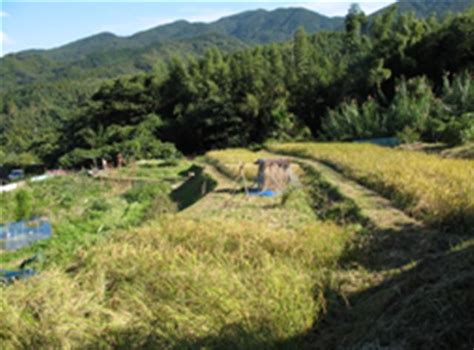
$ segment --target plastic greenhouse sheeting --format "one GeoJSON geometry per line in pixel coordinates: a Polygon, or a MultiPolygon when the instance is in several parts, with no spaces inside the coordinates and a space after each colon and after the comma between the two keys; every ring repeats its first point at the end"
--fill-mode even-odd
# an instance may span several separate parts
{"type": "Polygon", "coordinates": [[[34,242],[41,240],[49,239],[52,235],[53,232],[52,227],[48,220],[44,219],[34,219],[34,220],[9,223],[0,226],[0,250],[13,251],[30,245],[34,242]]]}

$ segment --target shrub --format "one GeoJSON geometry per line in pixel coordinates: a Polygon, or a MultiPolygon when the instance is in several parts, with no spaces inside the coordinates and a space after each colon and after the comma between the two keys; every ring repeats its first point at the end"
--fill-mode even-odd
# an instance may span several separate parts
{"type": "Polygon", "coordinates": [[[355,120],[359,119],[359,111],[357,103],[354,99],[350,103],[345,102],[337,108],[333,110],[328,111],[328,114],[324,120],[322,124],[322,128],[326,136],[330,139],[345,140],[353,138],[353,124],[355,120]]]}
{"type": "Polygon", "coordinates": [[[31,218],[33,210],[33,200],[30,192],[24,189],[19,189],[15,195],[15,200],[16,204],[15,211],[15,218],[17,221],[29,219],[31,218]]]}
{"type": "Polygon", "coordinates": [[[426,130],[431,117],[438,115],[441,107],[441,101],[436,99],[426,78],[422,77],[409,80],[401,80],[397,86],[395,95],[388,111],[383,111],[374,99],[370,98],[360,107],[355,100],[341,104],[338,108],[329,111],[321,126],[327,139],[336,140],[350,140],[360,138],[368,138],[394,135],[398,133],[406,141],[418,140],[426,130]]]}
{"type": "Polygon", "coordinates": [[[426,77],[419,77],[408,80],[403,79],[398,82],[395,94],[387,111],[382,111],[376,101],[370,98],[361,106],[354,100],[342,103],[335,109],[329,111],[322,124],[322,128],[325,139],[334,140],[348,140],[381,136],[397,135],[402,141],[407,143],[421,140],[428,141],[439,141],[454,145],[466,142],[473,139],[472,123],[472,112],[474,108],[474,86],[472,73],[466,72],[456,76],[451,81],[445,76],[443,89],[440,98],[436,97],[426,77]]]}
{"type": "Polygon", "coordinates": [[[463,117],[465,121],[465,126],[461,132],[461,138],[464,143],[470,142],[474,142],[474,113],[466,113],[463,117]]]}
{"type": "Polygon", "coordinates": [[[133,186],[130,190],[126,192],[123,196],[128,203],[139,202],[147,202],[149,203],[157,197],[162,196],[164,192],[164,190],[160,185],[156,184],[138,183],[133,186]]]}
{"type": "Polygon", "coordinates": [[[326,138],[338,140],[348,140],[360,138],[367,138],[383,136],[387,134],[387,121],[385,115],[381,112],[380,107],[373,98],[369,98],[366,102],[359,106],[355,100],[341,104],[338,108],[329,111],[327,116],[323,121],[322,128],[326,138]]]}
{"type": "Polygon", "coordinates": [[[469,142],[470,141],[474,141],[474,113],[466,113],[458,117],[452,117],[446,121],[440,121],[439,119],[435,125],[434,135],[436,140],[446,143],[449,145],[457,145],[469,142]]]}
{"type": "Polygon", "coordinates": [[[467,71],[457,75],[451,80],[445,75],[443,83],[443,90],[442,97],[443,101],[448,107],[452,115],[458,116],[468,112],[474,111],[474,79],[472,73],[467,71]]]}
{"type": "Polygon", "coordinates": [[[424,131],[430,118],[440,104],[440,101],[436,99],[430,85],[425,77],[419,77],[407,81],[401,80],[396,89],[396,93],[389,108],[388,115],[388,129],[395,132],[398,132],[408,127],[419,133],[424,131]]]}
{"type": "Polygon", "coordinates": [[[181,158],[182,154],[177,150],[173,143],[163,142],[153,137],[149,137],[151,138],[136,139],[126,142],[121,146],[119,148],[126,157],[130,159],[152,159],[175,160],[181,158]]]}
{"type": "Polygon", "coordinates": [[[397,138],[403,143],[411,143],[415,142],[420,141],[421,137],[420,133],[413,128],[414,127],[406,126],[401,132],[397,133],[397,138]]]}

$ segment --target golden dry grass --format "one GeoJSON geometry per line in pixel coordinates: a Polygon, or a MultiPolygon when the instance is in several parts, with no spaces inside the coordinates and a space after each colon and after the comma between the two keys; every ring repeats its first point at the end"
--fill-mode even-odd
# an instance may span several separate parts
{"type": "MultiPolygon", "coordinates": [[[[296,191],[283,207],[280,198],[252,198],[248,200],[241,194],[223,192],[211,194],[179,214],[167,214],[141,228],[113,233],[99,245],[78,251],[67,266],[48,269],[37,276],[4,288],[0,287],[0,341],[3,348],[200,348],[271,348],[281,343],[296,348],[297,336],[308,331],[326,308],[324,286],[330,270],[335,268],[353,231],[329,222],[321,222],[317,220],[304,194],[296,191]],[[231,206],[221,207],[229,197],[234,201],[231,206]]],[[[238,163],[253,157],[232,158],[238,163]]]]}
{"type": "Polygon", "coordinates": [[[426,222],[443,226],[448,225],[452,229],[474,228],[474,160],[443,159],[433,155],[399,150],[394,150],[366,144],[320,143],[289,143],[287,144],[272,144],[268,146],[271,151],[311,158],[331,164],[341,170],[346,175],[359,181],[390,198],[398,206],[403,208],[412,215],[422,219],[426,222]]]}

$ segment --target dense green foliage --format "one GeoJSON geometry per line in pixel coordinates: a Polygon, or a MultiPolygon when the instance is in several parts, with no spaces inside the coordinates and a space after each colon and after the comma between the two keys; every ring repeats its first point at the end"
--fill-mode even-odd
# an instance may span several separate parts
{"type": "MultiPolygon", "coordinates": [[[[167,142],[171,142],[188,154],[215,148],[259,144],[269,139],[298,139],[312,137],[347,140],[364,137],[400,135],[404,140],[439,140],[454,144],[472,139],[472,75],[474,52],[474,11],[438,21],[435,17],[418,18],[412,13],[397,14],[396,6],[368,19],[355,4],[346,17],[341,31],[328,31],[310,35],[301,27],[290,42],[255,47],[228,53],[241,46],[230,43],[226,38],[249,44],[268,42],[258,35],[272,29],[270,18],[282,25],[288,12],[281,10],[269,13],[262,11],[246,13],[221,20],[211,25],[230,36],[207,33],[206,25],[181,22],[155,29],[169,42],[159,44],[166,54],[159,50],[152,55],[141,51],[154,40],[153,30],[127,39],[102,34],[97,41],[89,38],[56,50],[44,52],[45,61],[32,59],[33,52],[5,57],[2,70],[33,83],[25,87],[4,92],[0,101],[0,136],[4,163],[22,154],[25,159],[36,157],[50,165],[77,166],[97,157],[113,159],[119,153],[129,158],[176,156],[177,152],[167,142]],[[136,61],[143,52],[150,59],[148,67],[130,68],[122,56],[123,51],[136,61]],[[63,73],[48,77],[34,77],[36,69],[49,75],[47,59],[60,63],[53,71],[63,73]],[[103,79],[126,73],[135,73],[142,69],[148,72],[103,83],[103,79]],[[11,62],[18,60],[29,74],[16,74],[11,62]],[[201,58],[185,57],[184,52],[202,53],[211,46],[201,58]],[[111,45],[119,45],[113,56],[106,54],[111,45]],[[256,23],[263,32],[252,31],[248,23],[256,23]],[[192,27],[199,36],[191,38],[188,29],[192,27]],[[181,45],[192,45],[192,50],[180,49],[181,45]],[[82,60],[70,62],[75,54],[82,60]],[[103,58],[92,59],[95,54],[103,58]],[[454,75],[466,71],[463,76],[454,75]]],[[[295,16],[282,33],[293,32],[297,23],[309,24],[308,10],[287,10],[295,16]]],[[[275,35],[267,41],[286,39],[275,35]]]]}
{"type": "Polygon", "coordinates": [[[24,220],[28,220],[31,218],[32,208],[32,199],[31,194],[23,189],[19,189],[15,194],[14,201],[15,204],[14,217],[16,221],[24,220]]]}
{"type": "MultiPolygon", "coordinates": [[[[87,127],[97,123],[96,130],[105,130],[112,121],[124,115],[130,118],[138,113],[150,123],[156,119],[158,137],[176,144],[178,148],[186,152],[199,152],[207,149],[257,144],[269,139],[295,139],[321,135],[321,124],[326,137],[338,139],[409,134],[413,134],[432,139],[444,139],[447,132],[441,130],[454,120],[461,125],[460,132],[470,122],[465,114],[471,109],[472,77],[468,72],[450,79],[445,75],[444,82],[432,88],[427,78],[399,79],[404,75],[410,76],[414,66],[421,72],[422,67],[418,67],[418,56],[409,56],[413,46],[432,45],[432,37],[438,35],[441,41],[447,30],[469,20],[474,24],[472,15],[459,16],[443,24],[417,19],[411,15],[396,17],[394,11],[385,14],[368,27],[364,14],[354,6],[346,19],[346,33],[325,33],[309,36],[301,29],[297,31],[292,42],[280,45],[271,45],[226,55],[216,49],[208,51],[201,60],[190,59],[186,62],[176,59],[170,64],[167,77],[145,76],[119,80],[112,84],[102,87],[93,98],[104,106],[111,106],[108,110],[91,108],[80,118],[92,118],[86,123],[87,127]],[[359,108],[357,101],[363,101],[369,93],[375,95],[359,108]],[[440,90],[444,101],[438,99],[432,89],[440,90]],[[339,106],[326,116],[327,107],[339,106]],[[348,105],[344,101],[350,96],[354,99],[348,105]]],[[[458,62],[457,70],[471,68],[471,62],[458,62]]],[[[473,43],[465,37],[458,38],[470,50],[473,43]]],[[[77,136],[81,134],[86,126],[72,129],[77,136]]],[[[444,79],[433,75],[433,81],[444,79]]]]}
{"type": "MultiPolygon", "coordinates": [[[[443,17],[448,13],[456,13],[464,11],[474,4],[472,0],[454,0],[450,1],[444,0],[445,1],[434,0],[398,0],[397,6],[398,6],[397,10],[399,13],[414,12],[417,16],[422,17],[428,17],[432,15],[435,15],[439,17],[443,17]]],[[[376,16],[384,12],[388,9],[383,9],[373,15],[376,16]]],[[[394,5],[388,7],[389,11],[394,5]]]]}
{"type": "Polygon", "coordinates": [[[355,100],[343,103],[334,110],[330,110],[323,122],[322,128],[327,139],[336,140],[346,140],[398,135],[402,141],[411,142],[423,140],[432,142],[439,141],[453,145],[465,143],[474,140],[473,128],[474,124],[474,78],[472,73],[464,72],[453,77],[445,76],[438,97],[433,91],[432,87],[425,77],[400,80],[396,88],[394,96],[390,104],[385,106],[371,98],[359,105],[355,100]]]}

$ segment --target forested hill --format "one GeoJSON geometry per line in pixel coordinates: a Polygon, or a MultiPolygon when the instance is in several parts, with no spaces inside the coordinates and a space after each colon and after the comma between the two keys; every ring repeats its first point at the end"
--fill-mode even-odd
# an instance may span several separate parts
{"type": "Polygon", "coordinates": [[[110,33],[102,33],[50,50],[31,50],[7,56],[1,60],[0,74],[3,82],[0,90],[10,89],[16,86],[42,81],[52,81],[64,78],[74,79],[86,77],[108,78],[140,71],[149,71],[155,68],[160,68],[160,63],[168,61],[171,56],[200,55],[212,45],[226,52],[237,50],[250,45],[282,41],[290,39],[298,27],[304,27],[307,32],[312,33],[322,30],[333,30],[342,26],[344,18],[330,18],[302,8],[290,8],[271,11],[260,10],[250,11],[224,18],[210,24],[179,21],[161,26],[126,37],[120,37],[110,33]]]}
{"type": "Polygon", "coordinates": [[[299,27],[304,27],[307,32],[312,33],[322,30],[333,30],[341,27],[343,23],[343,18],[330,18],[303,8],[290,8],[288,9],[279,9],[272,11],[261,10],[249,11],[223,18],[213,23],[192,23],[182,20],[156,27],[133,35],[129,37],[119,37],[109,33],[104,33],[78,41],[62,47],[44,52],[47,58],[62,61],[74,60],[92,53],[121,49],[136,49],[145,48],[158,43],[164,43],[189,39],[214,34],[230,37],[245,44],[263,44],[273,42],[289,40],[299,27]]]}
{"type": "MultiPolygon", "coordinates": [[[[225,52],[234,51],[251,45],[285,41],[290,39],[299,27],[303,27],[308,34],[326,30],[343,30],[345,20],[341,17],[328,17],[303,8],[286,8],[272,11],[261,10],[249,11],[223,18],[212,23],[190,23],[183,20],[160,26],[126,37],[120,37],[110,33],[102,33],[50,50],[32,50],[10,55],[0,59],[0,76],[2,80],[0,92],[37,82],[46,82],[64,79],[107,78],[144,71],[159,70],[173,56],[200,55],[212,46],[216,47],[225,52]]],[[[420,17],[427,17],[434,13],[440,16],[450,12],[455,13],[461,12],[474,3],[474,0],[441,1],[437,0],[400,0],[397,5],[399,14],[412,11],[420,17]]],[[[393,5],[371,16],[373,18],[392,8],[393,5]]]]}
{"type": "MultiPolygon", "coordinates": [[[[414,12],[419,17],[428,17],[435,14],[438,17],[442,17],[449,13],[453,13],[453,14],[462,12],[466,10],[474,4],[474,0],[398,0],[397,6],[397,10],[399,14],[410,12],[414,12]]],[[[373,14],[373,16],[377,16],[385,12],[395,5],[392,5],[373,14]]]]}
{"type": "MultiPolygon", "coordinates": [[[[395,6],[370,19],[354,5],[344,19],[329,19],[302,9],[248,12],[207,24],[193,24],[183,21],[146,31],[127,38],[106,34],[82,40],[54,50],[25,52],[1,58],[0,71],[0,163],[16,162],[20,159],[55,164],[63,158],[72,166],[85,157],[109,156],[122,149],[133,150],[135,157],[155,155],[160,148],[158,140],[174,142],[182,151],[194,153],[217,147],[242,146],[264,142],[270,138],[292,138],[325,135],[334,139],[392,135],[414,115],[419,115],[419,121],[413,123],[410,138],[425,137],[435,141],[456,130],[464,130],[471,117],[464,112],[473,110],[470,102],[454,103],[448,84],[443,92],[446,103],[439,107],[439,120],[426,122],[426,110],[405,110],[405,114],[397,115],[398,107],[388,108],[392,99],[402,106],[419,89],[433,98],[425,101],[427,106],[438,106],[444,72],[458,73],[473,69],[474,10],[442,20],[422,18],[409,14],[398,15],[395,6]],[[396,87],[402,77],[424,76],[435,83],[434,89],[424,79],[396,87]],[[358,117],[365,126],[356,128],[344,122],[358,117]],[[292,40],[264,45],[258,43],[283,40],[291,34],[292,40]],[[332,120],[341,120],[344,125],[330,125],[332,120]]],[[[459,86],[472,83],[471,75],[459,76],[459,86]]],[[[454,137],[459,140],[471,137],[464,134],[454,137]]]]}

